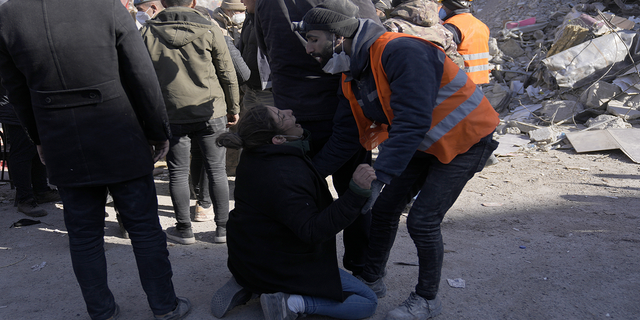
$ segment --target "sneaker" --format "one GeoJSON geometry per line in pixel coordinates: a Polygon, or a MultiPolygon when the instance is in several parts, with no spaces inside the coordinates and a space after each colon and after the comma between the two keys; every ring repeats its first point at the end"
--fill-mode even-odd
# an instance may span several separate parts
{"type": "Polygon", "coordinates": [[[51,202],[56,202],[61,201],[61,199],[59,193],[57,189],[50,189],[48,190],[43,192],[39,192],[34,194],[34,197],[38,204],[41,204],[51,202]]]}
{"type": "Polygon", "coordinates": [[[365,284],[375,293],[378,298],[382,298],[386,296],[387,289],[382,277],[372,282],[366,281],[361,275],[357,275],[356,278],[365,284]]]}
{"type": "Polygon", "coordinates": [[[290,295],[280,292],[279,293],[267,294],[261,294],[260,301],[261,305],[265,319],[266,320],[290,320],[298,318],[298,314],[290,310],[288,306],[287,301],[290,295]]]}
{"type": "Polygon", "coordinates": [[[106,320],[117,320],[119,317],[119,312],[120,310],[118,304],[115,304],[115,310],[112,316],[106,320]]]}
{"type": "Polygon", "coordinates": [[[179,230],[175,227],[168,227],[165,232],[167,237],[168,238],[178,243],[187,245],[192,244],[196,242],[194,235],[191,228],[186,229],[182,230],[179,230]]]}
{"type": "Polygon", "coordinates": [[[213,206],[211,205],[207,208],[203,208],[200,204],[196,204],[195,208],[195,212],[194,221],[199,222],[203,222],[210,221],[214,219],[213,210],[213,206]]]}
{"type": "Polygon", "coordinates": [[[390,311],[386,316],[385,320],[424,320],[433,318],[439,315],[442,310],[441,300],[437,297],[432,300],[427,300],[413,292],[412,292],[407,300],[406,300],[398,307],[390,311]]]}
{"type": "Polygon", "coordinates": [[[173,320],[177,320],[182,319],[190,312],[191,308],[191,304],[188,298],[181,297],[177,297],[177,305],[173,311],[163,315],[154,315],[154,319],[173,320]]]}
{"type": "Polygon", "coordinates": [[[217,290],[211,301],[211,312],[216,318],[220,318],[224,317],[226,313],[235,307],[244,304],[250,300],[252,293],[238,284],[233,276],[224,286],[217,290]]]}
{"type": "Polygon", "coordinates": [[[214,241],[216,243],[225,243],[226,241],[226,227],[224,227],[218,226],[215,232],[215,236],[214,241]]]}
{"type": "Polygon", "coordinates": [[[28,216],[33,217],[39,217],[46,216],[48,213],[45,209],[40,207],[35,199],[31,198],[31,199],[18,203],[17,207],[19,212],[21,212],[28,216]]]}

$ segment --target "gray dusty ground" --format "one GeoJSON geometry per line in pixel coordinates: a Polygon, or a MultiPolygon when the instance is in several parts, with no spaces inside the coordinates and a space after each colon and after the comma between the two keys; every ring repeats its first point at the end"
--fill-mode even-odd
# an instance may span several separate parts
{"type": "MultiPolygon", "coordinates": [[[[441,286],[444,309],[440,319],[640,319],[640,276],[638,265],[640,234],[639,167],[619,151],[578,155],[569,150],[544,153],[520,153],[500,159],[498,164],[487,168],[470,181],[458,201],[447,215],[443,228],[446,251],[441,286]],[[465,279],[466,288],[450,288],[446,279],[465,279]]],[[[20,228],[8,228],[12,223],[24,217],[11,204],[13,193],[7,184],[0,187],[2,224],[0,228],[0,319],[88,319],[78,286],[72,272],[60,205],[47,205],[50,215],[39,219],[43,224],[20,228]],[[32,271],[32,265],[45,264],[40,271],[32,271]]],[[[231,276],[226,267],[226,246],[213,243],[213,222],[194,223],[198,243],[190,246],[169,243],[174,273],[174,283],[178,294],[191,298],[194,308],[188,319],[214,319],[208,310],[211,294],[231,276]]],[[[109,208],[110,215],[106,220],[105,248],[109,266],[110,285],[122,310],[122,319],[149,319],[151,314],[139,282],[129,241],[120,238],[113,211],[109,208]]],[[[403,223],[390,259],[386,282],[389,288],[388,296],[380,300],[378,310],[372,319],[383,319],[385,314],[406,298],[415,284],[417,272],[415,249],[403,223]]],[[[168,179],[165,173],[156,177],[159,193],[161,222],[165,228],[174,224],[168,190],[168,179]]],[[[227,319],[262,319],[260,307],[256,299],[228,314],[227,319]]]]}

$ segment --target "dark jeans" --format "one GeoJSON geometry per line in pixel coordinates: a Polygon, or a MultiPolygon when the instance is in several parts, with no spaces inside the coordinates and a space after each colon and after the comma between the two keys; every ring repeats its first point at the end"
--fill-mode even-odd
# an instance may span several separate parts
{"type": "Polygon", "coordinates": [[[20,203],[34,197],[34,193],[44,192],[48,190],[46,167],[41,162],[35,146],[31,141],[24,130],[20,125],[3,124],[9,142],[11,146],[8,165],[11,179],[16,188],[16,202],[20,203]]]}
{"type": "Polygon", "coordinates": [[[405,170],[388,185],[384,188],[372,209],[372,220],[366,264],[362,276],[366,281],[374,281],[385,275],[385,270],[390,251],[394,243],[401,213],[412,198],[420,192],[408,214],[407,223],[408,231],[416,246],[419,260],[419,272],[418,283],[415,288],[418,295],[430,300],[435,298],[438,292],[444,253],[444,249],[440,226],[445,214],[457,199],[466,184],[476,172],[481,171],[487,160],[499,144],[489,135],[473,146],[466,153],[458,155],[448,164],[441,163],[435,156],[419,151],[415,153],[405,170]]]}
{"type": "MultiPolygon", "coordinates": [[[[350,271],[355,275],[359,275],[362,271],[365,263],[371,220],[371,213],[367,213],[359,216],[356,220],[343,231],[343,243],[345,251],[343,258],[343,264],[344,268],[350,271]]],[[[358,165],[364,163],[371,164],[371,152],[366,151],[363,147],[340,168],[332,174],[332,178],[334,187],[339,196],[348,190],[348,186],[354,172],[358,165]]],[[[331,119],[326,121],[299,122],[303,128],[311,131],[311,151],[308,156],[311,158],[322,149],[331,136],[333,123],[331,119]]]]}
{"type": "Polygon", "coordinates": [[[108,287],[107,280],[107,264],[104,252],[104,213],[107,191],[111,193],[123,224],[129,235],[137,263],[140,280],[153,313],[159,315],[172,311],[177,303],[172,280],[172,271],[166,244],[166,237],[159,223],[157,198],[152,173],[139,178],[105,186],[58,187],[63,202],[65,223],[68,233],[73,269],[81,289],[91,319],[106,319],[113,315],[115,304],[114,297],[108,287]]]}
{"type": "Polygon", "coordinates": [[[226,227],[229,211],[229,188],[225,166],[225,160],[226,148],[216,146],[215,141],[218,136],[226,131],[226,117],[222,116],[208,121],[186,124],[170,124],[173,136],[170,140],[170,149],[167,156],[167,160],[170,177],[170,193],[177,221],[176,229],[183,230],[191,227],[190,212],[190,195],[188,182],[191,143],[193,139],[198,145],[204,158],[204,164],[209,182],[209,192],[215,215],[215,222],[217,226],[226,227]]]}
{"type": "Polygon", "coordinates": [[[198,204],[204,208],[208,208],[211,206],[211,202],[209,184],[209,180],[207,176],[204,164],[204,157],[197,143],[191,145],[191,155],[190,170],[191,182],[198,204]]]}

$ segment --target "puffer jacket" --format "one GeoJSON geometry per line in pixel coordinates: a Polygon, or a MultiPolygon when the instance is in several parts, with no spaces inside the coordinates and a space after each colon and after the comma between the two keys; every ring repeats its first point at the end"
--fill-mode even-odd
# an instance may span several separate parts
{"type": "Polygon", "coordinates": [[[464,61],[462,56],[458,53],[456,44],[453,40],[453,34],[441,24],[438,14],[438,6],[435,2],[418,0],[412,0],[403,3],[398,6],[391,12],[390,17],[383,23],[386,29],[391,32],[403,33],[417,36],[436,44],[444,49],[447,56],[460,67],[464,67],[464,61]]]}
{"type": "Polygon", "coordinates": [[[169,7],[158,14],[154,19],[148,20],[147,24],[140,30],[144,41],[147,47],[161,86],[170,123],[177,124],[200,122],[230,114],[239,114],[239,90],[235,69],[224,37],[218,27],[195,10],[187,7],[169,7]]]}

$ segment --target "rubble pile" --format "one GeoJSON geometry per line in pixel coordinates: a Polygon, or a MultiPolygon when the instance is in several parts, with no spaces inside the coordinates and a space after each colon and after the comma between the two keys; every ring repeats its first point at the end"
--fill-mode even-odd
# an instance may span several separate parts
{"type": "MultiPolygon", "coordinates": [[[[497,131],[497,138],[518,150],[549,150],[557,148],[573,148],[580,152],[621,148],[634,162],[640,162],[640,152],[634,152],[636,144],[640,148],[640,65],[640,0],[576,0],[572,1],[476,0],[474,4],[477,16],[491,28],[490,50],[492,69],[491,83],[483,86],[483,91],[503,120],[497,131]],[[593,130],[608,131],[608,135],[592,134],[593,130]],[[502,139],[508,135],[519,135],[519,139],[502,139]]],[[[511,152],[514,148],[506,148],[504,154],[511,152]]]]}

